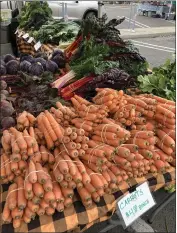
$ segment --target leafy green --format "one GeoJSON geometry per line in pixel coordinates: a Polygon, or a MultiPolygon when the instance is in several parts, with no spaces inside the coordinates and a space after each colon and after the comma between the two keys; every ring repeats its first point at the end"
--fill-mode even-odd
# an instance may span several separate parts
{"type": "Polygon", "coordinates": [[[139,86],[140,89],[144,92],[152,93],[161,97],[171,100],[175,101],[176,99],[176,61],[172,61],[168,60],[164,64],[158,67],[153,68],[152,72],[153,73],[148,75],[142,76],[143,75],[138,76],[139,86]]]}
{"type": "Polygon", "coordinates": [[[89,40],[85,40],[83,44],[82,51],[82,56],[78,57],[77,59],[73,59],[70,63],[71,69],[75,72],[78,79],[90,74],[94,74],[97,75],[101,74],[108,69],[118,67],[120,63],[113,61],[108,61],[104,60],[104,57],[108,55],[110,50],[109,46],[105,44],[100,44],[95,42],[95,41],[92,36],[89,40]]]}
{"type": "Polygon", "coordinates": [[[49,6],[47,2],[33,1],[35,2],[30,2],[26,3],[22,9],[22,10],[18,19],[19,21],[19,27],[24,29],[25,30],[29,30],[33,29],[34,30],[38,30],[47,20],[52,19],[52,11],[49,6]]]}
{"type": "Polygon", "coordinates": [[[42,42],[43,43],[47,43],[56,44],[58,45],[60,41],[66,42],[65,41],[73,41],[78,33],[80,27],[79,26],[77,23],[71,21],[65,22],[62,20],[49,20],[51,21],[47,21],[44,25],[43,24],[39,30],[32,31],[30,34],[32,36],[38,41],[38,40],[42,42]]]}

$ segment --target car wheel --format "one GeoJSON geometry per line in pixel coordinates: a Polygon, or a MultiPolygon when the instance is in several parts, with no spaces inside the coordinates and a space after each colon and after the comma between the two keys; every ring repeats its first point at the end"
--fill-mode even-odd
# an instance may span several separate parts
{"type": "Polygon", "coordinates": [[[91,11],[87,13],[86,14],[84,18],[85,19],[92,18],[93,16],[97,17],[97,16],[96,12],[92,11],[91,11]]]}

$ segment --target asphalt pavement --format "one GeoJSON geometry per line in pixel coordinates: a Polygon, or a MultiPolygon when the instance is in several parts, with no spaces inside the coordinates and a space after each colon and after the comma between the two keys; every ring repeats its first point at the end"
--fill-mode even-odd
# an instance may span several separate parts
{"type": "Polygon", "coordinates": [[[114,5],[106,5],[105,3],[105,7],[108,18],[110,20],[114,18],[120,18],[124,16],[125,17],[125,21],[117,27],[120,29],[125,29],[134,28],[134,19],[135,21],[135,29],[138,28],[160,27],[169,27],[174,26],[175,28],[175,21],[173,20],[167,20],[160,18],[156,18],[139,15],[138,15],[135,17],[134,17],[137,13],[137,4],[132,5],[132,10],[130,5],[122,5],[118,4],[114,5]],[[131,18],[131,22],[130,20],[131,18]]]}

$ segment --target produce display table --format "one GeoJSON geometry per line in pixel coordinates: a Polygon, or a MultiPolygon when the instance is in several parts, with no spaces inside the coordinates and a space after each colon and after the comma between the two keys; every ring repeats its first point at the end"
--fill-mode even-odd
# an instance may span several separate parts
{"type": "MultiPolygon", "coordinates": [[[[175,176],[176,172],[174,168],[173,168],[164,174],[158,174],[156,177],[148,173],[146,177],[130,179],[131,180],[128,186],[118,187],[121,189],[115,193],[111,195],[104,195],[99,203],[93,205],[91,208],[87,209],[84,207],[77,196],[74,197],[73,204],[70,208],[65,209],[62,213],[57,212],[52,216],[46,216],[46,215],[31,221],[31,223],[27,225],[28,224],[23,223],[20,228],[14,229],[11,224],[0,226],[2,227],[1,231],[2,233],[25,232],[65,232],[70,231],[76,229],[82,232],[90,227],[95,224],[106,220],[110,218],[114,213],[116,209],[116,205],[117,199],[121,197],[125,192],[131,188],[131,190],[135,189],[138,184],[142,183],[147,180],[150,188],[152,192],[154,192],[175,180],[175,176]]],[[[8,188],[8,185],[1,185],[1,210],[4,206],[8,188]]]]}

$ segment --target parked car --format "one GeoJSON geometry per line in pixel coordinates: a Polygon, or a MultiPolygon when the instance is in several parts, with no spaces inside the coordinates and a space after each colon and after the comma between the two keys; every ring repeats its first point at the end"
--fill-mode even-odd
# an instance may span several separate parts
{"type": "MultiPolygon", "coordinates": [[[[94,15],[97,16],[98,14],[98,1],[48,1],[48,3],[53,13],[53,17],[58,19],[62,17],[62,3],[67,3],[67,14],[69,19],[81,20],[94,15]]],[[[11,9],[14,11],[17,7],[19,3],[16,1],[1,1],[0,6],[1,4],[1,9],[11,9]]],[[[103,14],[106,13],[104,6],[102,6],[102,10],[103,14]]]]}

